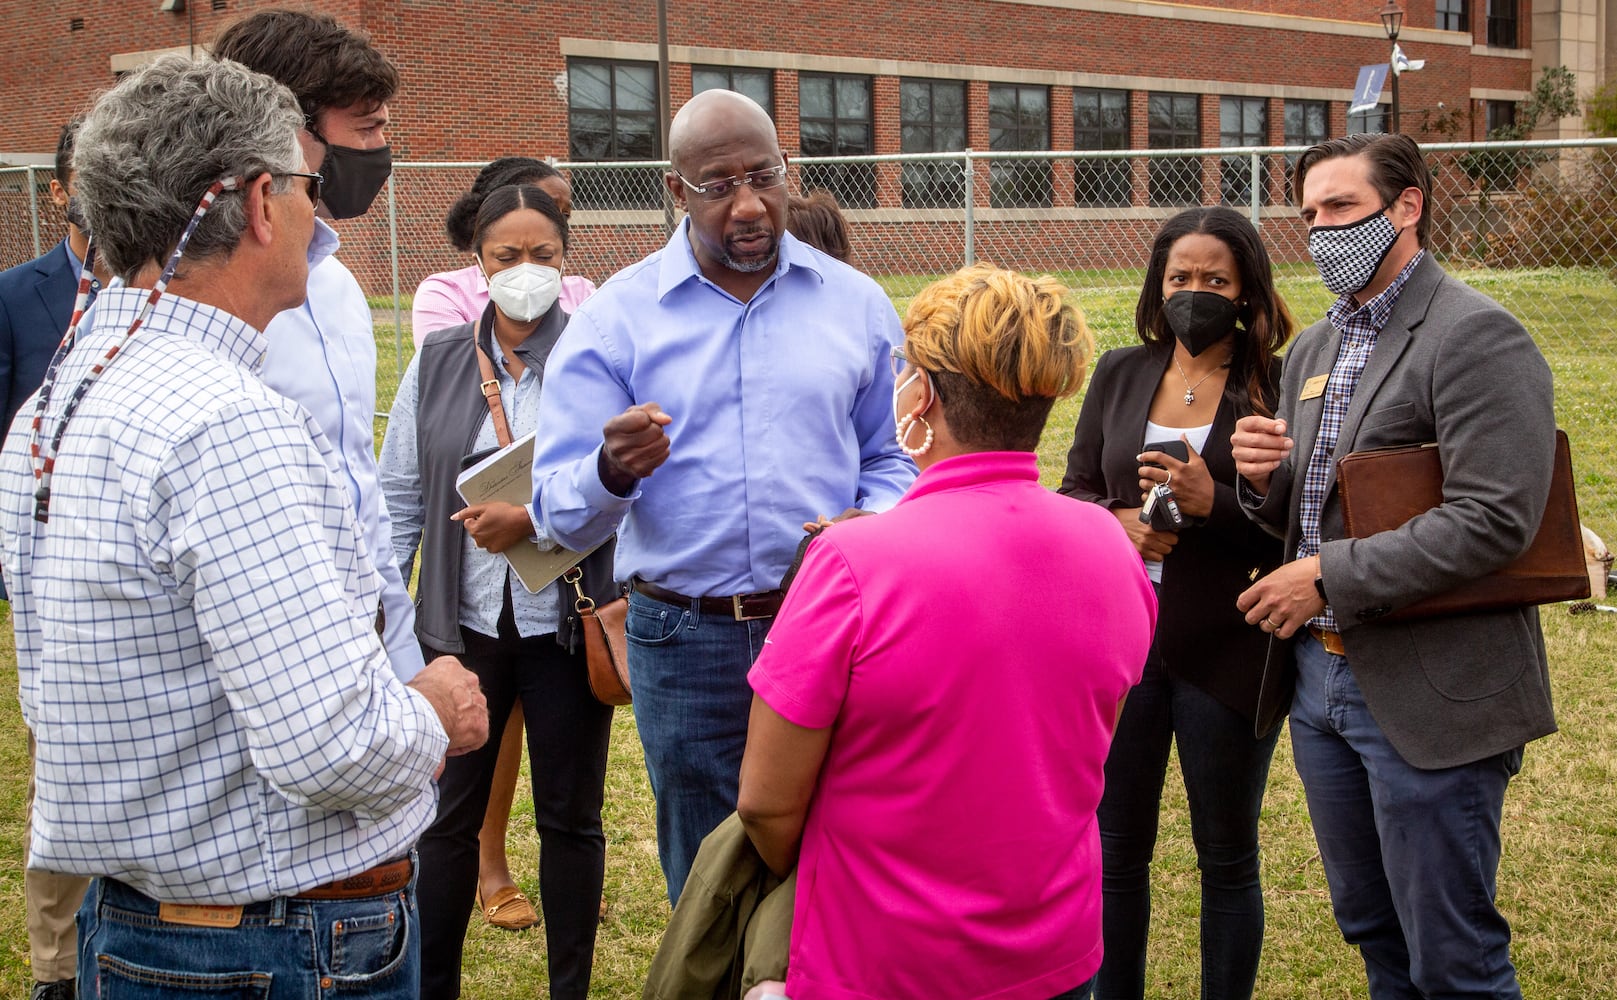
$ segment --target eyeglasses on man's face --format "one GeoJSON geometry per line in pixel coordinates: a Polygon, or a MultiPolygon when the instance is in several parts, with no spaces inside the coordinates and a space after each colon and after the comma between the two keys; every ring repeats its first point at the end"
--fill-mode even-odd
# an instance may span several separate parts
{"type": "Polygon", "coordinates": [[[676,170],[675,173],[688,189],[704,201],[721,202],[730,199],[743,184],[757,191],[771,189],[784,184],[786,175],[785,163],[771,167],[752,171],[741,175],[707,181],[700,185],[691,182],[676,170]]]}
{"type": "Polygon", "coordinates": [[[275,177],[295,177],[306,178],[309,182],[305,188],[306,193],[310,199],[313,207],[317,209],[320,203],[323,186],[323,176],[316,172],[279,172],[271,175],[275,177]]]}

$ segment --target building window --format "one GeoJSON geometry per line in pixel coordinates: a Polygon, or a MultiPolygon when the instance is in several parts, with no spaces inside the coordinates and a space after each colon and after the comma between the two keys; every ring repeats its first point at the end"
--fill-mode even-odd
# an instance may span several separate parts
{"type": "MultiPolygon", "coordinates": [[[[1323,101],[1307,101],[1287,100],[1284,107],[1284,144],[1288,146],[1311,146],[1327,139],[1328,123],[1328,103],[1323,101]]],[[[1286,181],[1288,191],[1295,164],[1300,154],[1292,153],[1285,157],[1286,181]]]]}
{"type": "MultiPolygon", "coordinates": [[[[903,79],[900,84],[901,152],[906,153],[962,151],[966,144],[966,84],[962,81],[903,79]]],[[[901,174],[904,207],[960,207],[964,202],[964,161],[928,161],[919,163],[904,163],[901,174]]]]}
{"type": "MultiPolygon", "coordinates": [[[[802,73],[799,77],[800,152],[804,157],[821,157],[867,155],[873,153],[872,134],[871,82],[868,76],[802,73]]],[[[844,207],[870,208],[876,204],[873,163],[809,164],[802,167],[801,182],[804,189],[822,188],[830,191],[844,207]]]]}
{"type": "MultiPolygon", "coordinates": [[[[657,106],[656,68],[654,64],[570,59],[568,66],[569,159],[575,162],[624,160],[644,161],[661,159],[657,106]]],[[[574,207],[589,209],[649,208],[661,205],[661,175],[655,168],[627,169],[573,169],[572,174],[574,207]]]]}
{"type": "Polygon", "coordinates": [[[1290,146],[1311,146],[1326,139],[1328,127],[1328,103],[1323,101],[1303,101],[1287,100],[1284,110],[1284,144],[1290,146]]]}
{"type": "MultiPolygon", "coordinates": [[[[1050,146],[1049,88],[1040,86],[996,85],[989,87],[989,131],[990,149],[997,152],[1049,150],[1050,146]]],[[[991,204],[998,207],[1051,206],[1051,173],[1049,160],[996,160],[990,166],[990,188],[991,204]]]]}
{"type": "MultiPolygon", "coordinates": [[[[1129,93],[1123,90],[1075,89],[1073,93],[1074,150],[1120,150],[1129,148],[1129,93]]],[[[1082,206],[1125,206],[1131,203],[1131,169],[1129,160],[1079,160],[1075,162],[1075,204],[1082,206]]]]}
{"type": "Polygon", "coordinates": [[[1470,32],[1467,4],[1467,0],[1436,0],[1436,27],[1440,30],[1470,32]]]}
{"type": "Polygon", "coordinates": [[[1495,47],[1514,48],[1518,47],[1518,0],[1487,0],[1487,45],[1495,47]]]}
{"type": "MultiPolygon", "coordinates": [[[[1253,97],[1221,97],[1220,102],[1220,147],[1248,147],[1265,145],[1267,133],[1266,99],[1253,97]]],[[[1224,157],[1221,163],[1220,178],[1222,203],[1228,205],[1250,205],[1253,192],[1253,174],[1250,156],[1224,157]]],[[[1260,172],[1258,194],[1263,203],[1268,201],[1267,192],[1260,172]]],[[[1259,166],[1261,172],[1264,161],[1260,157],[1259,166]]]]}
{"type": "Polygon", "coordinates": [[[1492,138],[1496,136],[1496,130],[1514,126],[1516,122],[1517,108],[1516,102],[1508,101],[1488,100],[1485,106],[1487,137],[1492,138]]]}
{"type": "Polygon", "coordinates": [[[1387,133],[1390,117],[1390,104],[1380,104],[1373,109],[1349,114],[1347,118],[1347,134],[1370,133],[1387,133]]]}
{"type": "MultiPolygon", "coordinates": [[[[1196,148],[1199,144],[1199,122],[1198,99],[1195,94],[1153,93],[1148,96],[1148,149],[1171,149],[1196,148]]],[[[1179,206],[1201,204],[1200,159],[1192,157],[1151,159],[1148,171],[1150,203],[1154,206],[1179,206]]]]}
{"type": "Polygon", "coordinates": [[[727,67],[700,66],[692,68],[692,95],[710,90],[723,89],[738,92],[754,100],[767,112],[774,116],[773,73],[766,69],[727,67]]]}

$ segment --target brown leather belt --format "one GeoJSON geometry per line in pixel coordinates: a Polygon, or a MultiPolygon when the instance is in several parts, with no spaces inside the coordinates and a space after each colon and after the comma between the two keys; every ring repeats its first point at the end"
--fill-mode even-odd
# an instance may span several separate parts
{"type": "Polygon", "coordinates": [[[372,868],[323,885],[308,889],[296,894],[294,898],[304,899],[325,900],[357,898],[380,895],[402,889],[408,885],[413,873],[412,860],[407,857],[395,861],[382,863],[372,868]]]}
{"type": "Polygon", "coordinates": [[[633,589],[646,596],[664,603],[696,607],[704,613],[732,617],[737,621],[743,621],[773,617],[777,614],[784,598],[782,590],[774,590],[735,595],[727,597],[705,597],[695,598],[680,594],[635,577],[632,583],[633,589]]]}
{"type": "Polygon", "coordinates": [[[1321,645],[1329,653],[1339,656],[1346,656],[1346,651],[1340,633],[1323,629],[1317,626],[1310,625],[1307,630],[1321,645]]]}

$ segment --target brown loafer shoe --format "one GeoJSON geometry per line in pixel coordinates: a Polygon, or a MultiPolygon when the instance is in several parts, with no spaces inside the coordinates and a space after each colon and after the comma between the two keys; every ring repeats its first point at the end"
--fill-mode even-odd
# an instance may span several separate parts
{"type": "Polygon", "coordinates": [[[479,904],[488,923],[499,928],[516,931],[527,929],[539,923],[539,916],[527,897],[512,885],[497,890],[486,902],[479,898],[479,904]]]}

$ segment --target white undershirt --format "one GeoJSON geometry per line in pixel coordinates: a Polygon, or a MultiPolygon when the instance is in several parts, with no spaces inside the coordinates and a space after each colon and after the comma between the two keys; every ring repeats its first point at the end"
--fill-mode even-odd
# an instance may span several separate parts
{"type": "MultiPolygon", "coordinates": [[[[1192,450],[1200,454],[1204,449],[1212,427],[1211,423],[1193,427],[1169,427],[1147,420],[1143,442],[1152,443],[1167,441],[1178,441],[1181,435],[1186,437],[1192,450]]],[[[1159,586],[1162,581],[1163,565],[1161,561],[1146,560],[1144,564],[1150,579],[1159,586]]]]}
{"type": "Polygon", "coordinates": [[[1212,427],[1211,423],[1194,427],[1169,427],[1147,420],[1143,442],[1178,441],[1181,435],[1186,436],[1192,449],[1199,454],[1203,451],[1212,427]]]}

